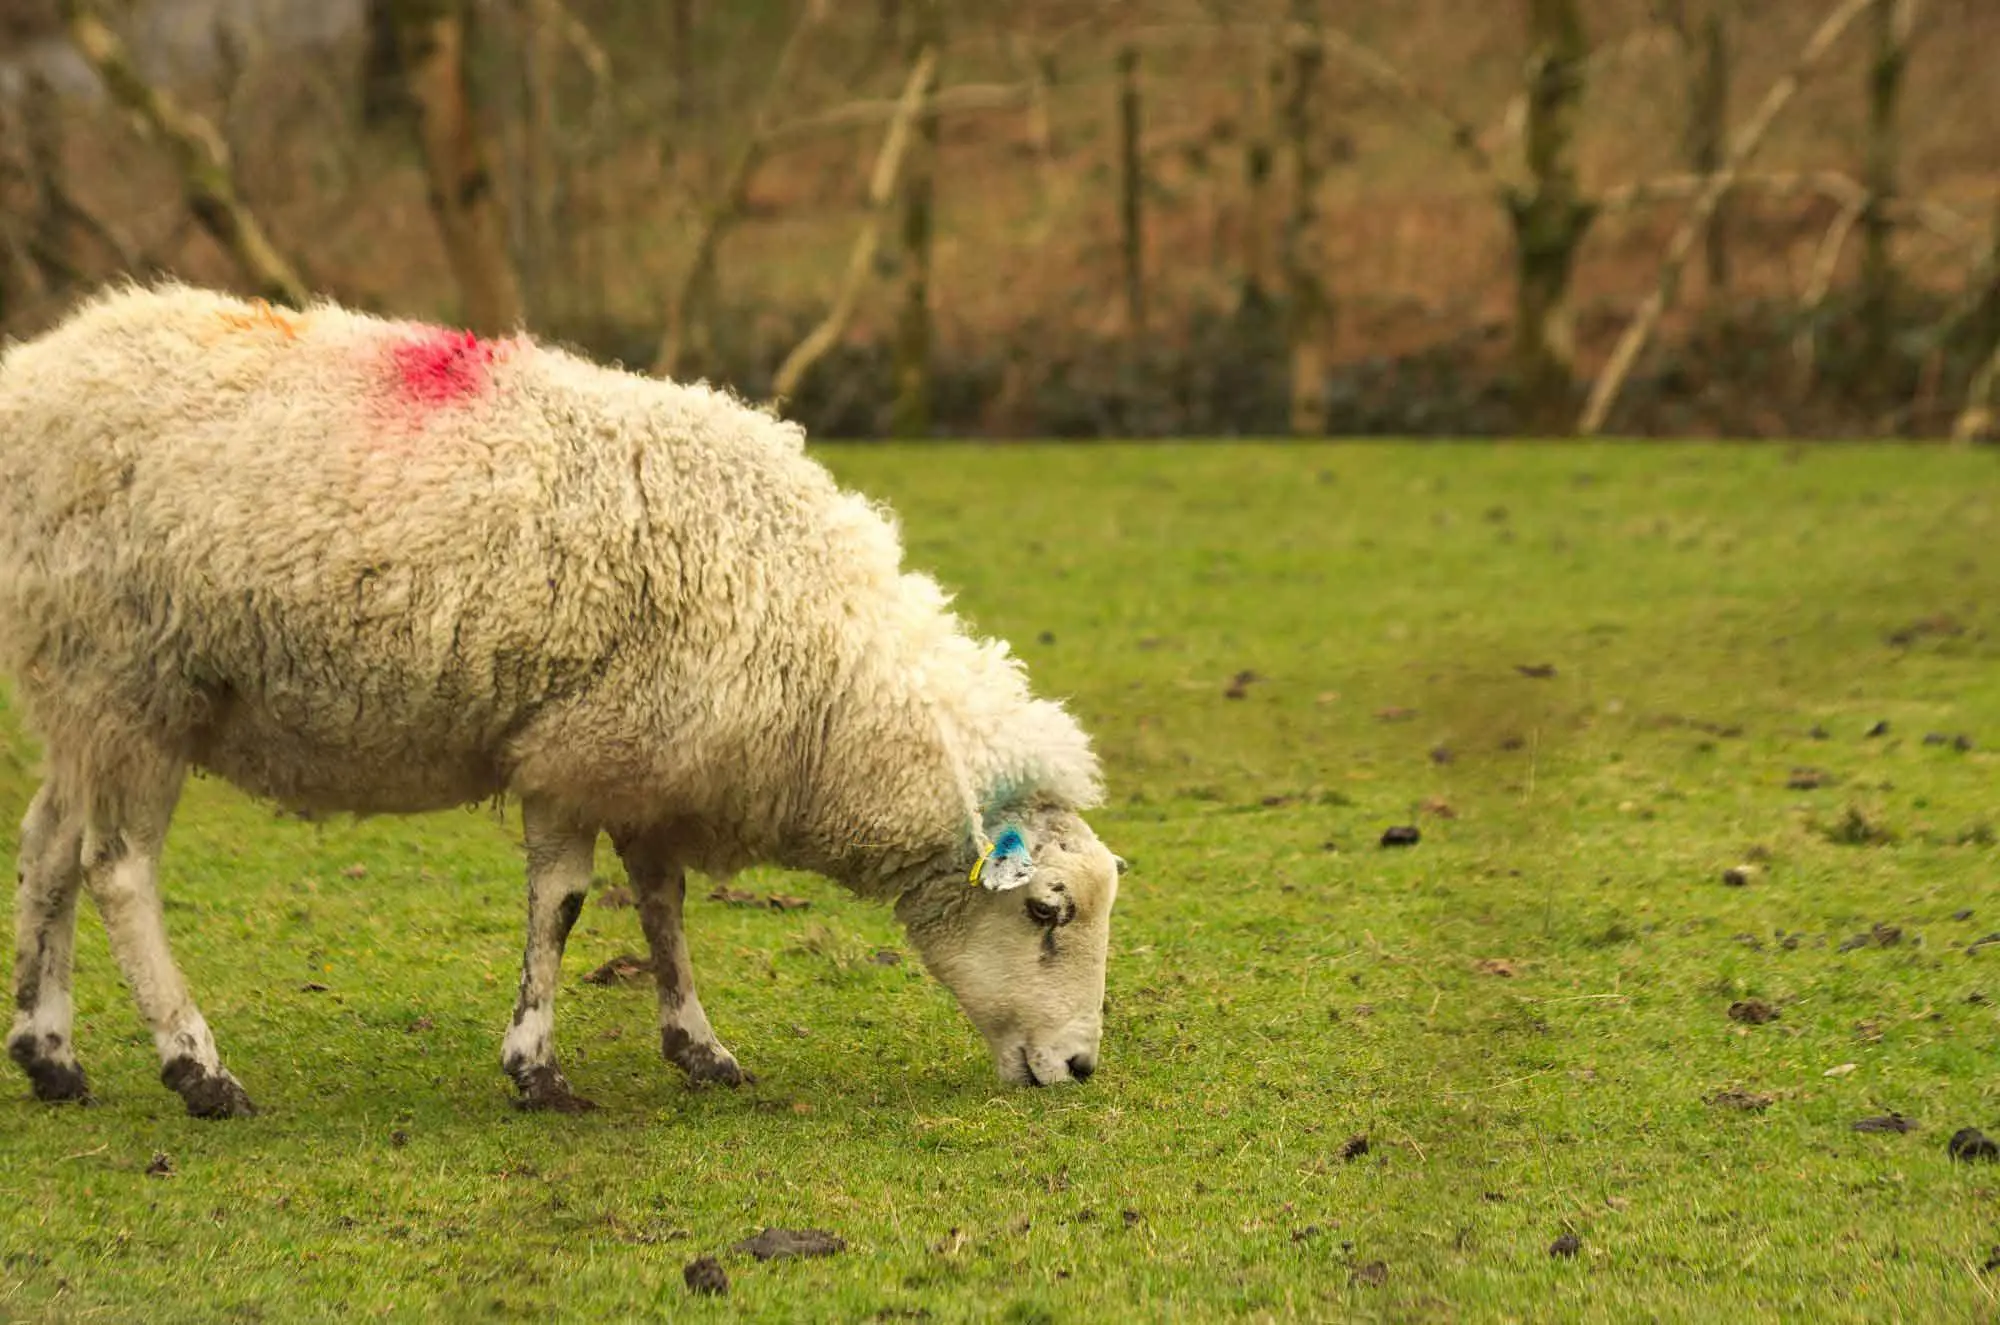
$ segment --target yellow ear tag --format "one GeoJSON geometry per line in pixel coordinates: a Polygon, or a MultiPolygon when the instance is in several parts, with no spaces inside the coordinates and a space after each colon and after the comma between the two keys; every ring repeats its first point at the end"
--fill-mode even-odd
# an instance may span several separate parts
{"type": "Polygon", "coordinates": [[[1010,826],[1003,831],[992,845],[975,863],[968,877],[969,885],[986,887],[990,891],[1001,892],[1024,886],[1032,875],[1033,865],[1024,836],[1018,828],[1010,826]]]}

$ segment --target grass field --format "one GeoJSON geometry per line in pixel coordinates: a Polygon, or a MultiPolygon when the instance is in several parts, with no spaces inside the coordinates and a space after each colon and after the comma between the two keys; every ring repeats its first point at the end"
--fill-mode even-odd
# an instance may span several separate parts
{"type": "MultiPolygon", "coordinates": [[[[0,1102],[0,1317],[144,1321],[462,1318],[1074,1321],[1112,1319],[1991,1319],[2000,1314],[2000,1165],[1954,1163],[1945,1141],[1964,1125],[2000,1131],[2000,945],[1971,947],[2000,928],[2000,475],[1990,454],[1874,449],[1517,446],[846,450],[825,456],[843,478],[898,505],[914,563],[938,571],[981,627],[1015,640],[1043,691],[1069,696],[1099,738],[1113,788],[1098,831],[1131,860],[1114,932],[1104,1067],[1084,1088],[1005,1091],[948,995],[919,971],[889,916],[814,879],[753,873],[735,886],[808,898],[804,911],[694,903],[689,924],[705,1004],[760,1085],[693,1092],[658,1060],[650,989],[585,985],[584,971],[641,943],[633,911],[589,904],[571,942],[556,1034],[571,1080],[605,1107],[585,1118],[517,1114],[496,1060],[521,950],[518,851],[491,812],[307,827],[209,782],[191,785],[164,870],[176,950],[261,1117],[218,1125],[183,1117],[90,915],[79,947],[79,1046],[101,1102],[88,1110],[36,1106],[16,1076],[0,1102]],[[830,1259],[757,1262],[728,1248],[766,1225],[831,1230],[849,1245],[830,1259]],[[691,1297],[681,1267],[713,1253],[734,1281],[727,1300],[691,1297]],[[1858,1134],[1854,1121],[1895,1111],[1916,1130],[1858,1134]],[[1378,846],[1389,825],[1420,827],[1415,848],[1378,846]],[[1779,1015],[1750,1025],[1728,1011],[1755,999],[1779,1015]]],[[[0,739],[0,849],[31,791],[30,752],[0,739]]]]}

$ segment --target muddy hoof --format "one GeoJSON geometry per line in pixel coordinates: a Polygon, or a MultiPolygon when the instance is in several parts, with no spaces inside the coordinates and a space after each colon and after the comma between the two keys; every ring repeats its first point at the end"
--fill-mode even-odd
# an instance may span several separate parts
{"type": "Polygon", "coordinates": [[[693,1085],[720,1085],[733,1088],[757,1082],[755,1075],[741,1068],[733,1056],[724,1051],[719,1054],[704,1047],[691,1050],[676,1060],[693,1085]]]}
{"type": "Polygon", "coordinates": [[[181,1095],[189,1115],[196,1118],[215,1119],[251,1117],[258,1111],[240,1083],[225,1070],[209,1071],[190,1059],[178,1058],[166,1065],[161,1072],[162,1082],[181,1095]]]}
{"type": "Polygon", "coordinates": [[[34,1054],[31,1042],[18,1040],[9,1046],[9,1054],[28,1076],[34,1098],[44,1103],[90,1103],[90,1094],[87,1079],[79,1064],[60,1062],[34,1054]]]}
{"type": "Polygon", "coordinates": [[[80,1066],[38,1060],[28,1065],[27,1070],[35,1099],[47,1103],[70,1103],[85,1105],[93,1102],[86,1076],[80,1066]]]}
{"type": "Polygon", "coordinates": [[[553,1067],[537,1067],[515,1076],[519,1094],[514,1104],[523,1111],[579,1114],[591,1111],[597,1107],[594,1101],[575,1093],[561,1073],[553,1067]]]}

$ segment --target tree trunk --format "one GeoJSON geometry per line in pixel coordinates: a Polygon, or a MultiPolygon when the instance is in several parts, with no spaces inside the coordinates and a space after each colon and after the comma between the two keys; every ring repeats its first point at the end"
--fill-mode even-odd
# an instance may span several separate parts
{"type": "Polygon", "coordinates": [[[1976,344],[1988,350],[2000,346],[2000,198],[1996,200],[1987,258],[1982,275],[1985,287],[1970,318],[1976,344]]]}
{"type": "Polygon", "coordinates": [[[1778,116],[1837,39],[1874,0],[1839,0],[1802,48],[1791,68],[1773,83],[1741,129],[1733,135],[1722,168],[1705,179],[1689,207],[1689,213],[1671,239],[1654,287],[1623,334],[1591,389],[1576,430],[1589,437],[1600,433],[1634,364],[1658,324],[1696,241],[1713,215],[1716,201],[1733,183],[1778,116]]]}
{"type": "Polygon", "coordinates": [[[1276,118],[1274,104],[1285,78],[1285,65],[1281,53],[1274,55],[1263,79],[1257,84],[1246,113],[1247,129],[1243,156],[1245,192],[1240,306],[1247,309],[1266,306],[1271,293],[1271,236],[1270,183],[1276,157],[1272,141],[1276,118]]]}
{"type": "Polygon", "coordinates": [[[0,327],[4,327],[14,312],[42,295],[41,269],[33,255],[34,218],[41,209],[29,152],[17,150],[30,136],[24,125],[26,106],[11,104],[9,98],[0,93],[0,327]]]}
{"type": "Polygon", "coordinates": [[[672,55],[674,74],[674,111],[677,121],[684,125],[692,120],[696,112],[693,0],[671,0],[672,55]]]}
{"type": "Polygon", "coordinates": [[[1868,119],[1864,181],[1869,194],[1860,219],[1863,239],[1861,313],[1863,340],[1863,369],[1867,385],[1879,393],[1890,389],[1893,379],[1890,362],[1893,331],[1895,283],[1892,209],[1897,191],[1898,151],[1896,118],[1906,63],[1909,17],[1907,0],[1875,0],[1872,11],[1874,50],[1869,74],[1868,119]]]}
{"type": "Polygon", "coordinates": [[[874,268],[883,229],[893,203],[902,163],[912,138],[913,121],[935,74],[936,50],[926,47],[910,72],[894,118],[875,160],[867,193],[868,215],[852,249],[842,284],[829,312],[782,362],[773,380],[772,397],[781,402],[793,396],[815,363],[839,341],[856,307],[863,284],[874,268]]]}
{"type": "Polygon", "coordinates": [[[1293,435],[1316,436],[1326,433],[1328,418],[1324,363],[1325,341],[1332,310],[1321,278],[1322,253],[1319,232],[1318,195],[1324,169],[1315,116],[1315,93],[1325,54],[1315,0],[1293,0],[1291,19],[1287,28],[1288,71],[1283,112],[1286,153],[1291,167],[1292,197],[1283,243],[1287,335],[1289,350],[1289,425],[1293,435]]]}
{"type": "Polygon", "coordinates": [[[514,16],[515,59],[519,61],[518,159],[509,179],[514,191],[514,229],[521,258],[520,269],[523,302],[541,318],[561,320],[555,301],[560,290],[565,306],[574,302],[570,283],[559,274],[558,255],[563,250],[556,224],[560,175],[555,161],[560,112],[556,50],[558,34],[542,0],[515,0],[514,16]]]}
{"type": "Polygon", "coordinates": [[[467,75],[468,13],[461,0],[395,0],[393,15],[402,65],[408,81],[429,187],[429,200],[460,292],[463,325],[482,334],[501,334],[519,327],[524,317],[518,281],[508,246],[504,213],[494,185],[492,154],[470,96],[467,75]]]}
{"type": "MultiPolygon", "coordinates": [[[[1692,53],[1686,151],[1691,172],[1703,176],[1715,173],[1723,163],[1728,121],[1728,98],[1730,75],[1727,6],[1732,0],[1707,0],[1698,34],[1687,34],[1697,45],[1692,53]]],[[[1720,199],[1705,238],[1706,285],[1711,297],[1723,294],[1728,282],[1727,231],[1724,200],[1720,199]]]]}
{"type": "Polygon", "coordinates": [[[1569,289],[1576,254],[1594,216],[1594,207],[1580,197],[1573,144],[1584,87],[1587,45],[1577,0],[1530,0],[1526,151],[1531,182],[1526,190],[1510,190],[1507,200],[1515,235],[1518,263],[1515,342],[1517,425],[1526,435],[1553,436],[1568,433],[1572,424],[1574,341],[1569,289]]]}
{"type": "Polygon", "coordinates": [[[1145,319],[1143,214],[1144,173],[1141,152],[1140,94],[1138,76],[1139,55],[1136,46],[1128,43],[1118,51],[1120,151],[1120,214],[1127,328],[1135,340],[1143,334],[1145,319]]]}
{"type": "Polygon", "coordinates": [[[1995,412],[2000,401],[2000,335],[2000,202],[1996,202],[1989,252],[1980,277],[1986,286],[1969,316],[1970,344],[1975,366],[1964,405],[1953,426],[1952,437],[1961,442],[1994,440],[1996,436],[1995,412]]]}
{"type": "Polygon", "coordinates": [[[1996,405],[2000,405],[2000,345],[1996,345],[1974,374],[1963,409],[1955,421],[1952,432],[1952,439],[1959,442],[1993,441],[1996,437],[1996,405]]]}
{"type": "Polygon", "coordinates": [[[62,109],[55,89],[40,72],[31,72],[26,79],[24,112],[28,156],[37,202],[32,240],[35,250],[42,255],[43,274],[53,289],[58,289],[76,274],[68,243],[71,227],[64,204],[70,198],[65,181],[62,109]],[[67,267],[66,276],[57,267],[67,267]]]}
{"type": "Polygon", "coordinates": [[[0,93],[0,327],[5,325],[7,312],[61,291],[81,279],[80,263],[73,249],[63,181],[61,114],[56,92],[39,72],[29,71],[12,97],[0,93]]]}
{"type": "Polygon", "coordinates": [[[143,79],[132,62],[121,38],[104,20],[94,0],[63,0],[62,12],[71,39],[116,102],[134,117],[144,134],[158,142],[172,160],[188,206],[197,223],[232,256],[261,297],[295,307],[307,302],[306,286],[239,199],[227,147],[213,125],[143,79]]]}
{"type": "Polygon", "coordinates": [[[665,311],[665,323],[652,370],[657,376],[675,377],[706,352],[708,341],[707,315],[716,284],[715,261],[722,240],[743,206],[750,183],[767,150],[773,109],[791,86],[792,74],[812,35],[830,7],[826,0],[807,0],[772,65],[744,136],[727,168],[721,185],[703,213],[689,260],[665,311]]]}
{"type": "MultiPolygon", "coordinates": [[[[931,430],[931,362],[932,336],[930,294],[938,124],[927,103],[938,85],[935,66],[924,81],[916,113],[917,136],[908,153],[901,232],[904,295],[897,328],[894,369],[895,393],[891,415],[891,434],[900,439],[926,438],[931,430]]],[[[915,0],[909,45],[913,65],[925,48],[942,48],[942,0],[915,0]]]]}
{"type": "Polygon", "coordinates": [[[364,16],[366,47],[361,73],[361,97],[362,121],[365,127],[375,129],[406,116],[411,112],[407,81],[404,74],[395,18],[396,0],[367,0],[364,16]]]}

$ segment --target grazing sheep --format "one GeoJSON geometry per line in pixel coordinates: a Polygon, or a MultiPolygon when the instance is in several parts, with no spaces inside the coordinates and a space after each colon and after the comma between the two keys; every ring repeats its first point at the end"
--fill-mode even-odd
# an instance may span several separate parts
{"type": "Polygon", "coordinates": [[[297,314],[172,284],[110,292],[0,361],[0,660],[46,750],[47,775],[22,824],[12,1056],[48,1101],[86,1096],[72,1042],[71,959],[77,893],[88,889],[158,1045],[165,1080],[198,1116],[250,1112],[168,950],[156,866],[185,773],[198,768],[298,811],[410,814],[511,794],[525,820],[529,922],[522,980],[502,1059],[526,1107],[580,1109],[550,1046],[559,957],[588,885],[597,834],[608,831],[630,874],[657,978],[663,1053],[697,1082],[744,1079],[696,998],[682,928],[685,869],[725,874],[762,861],[815,871],[895,907],[927,965],[955,994],[1010,1083],[1084,1079],[1095,1068],[1117,861],[1078,816],[1100,793],[1087,737],[1057,704],[1032,698],[1004,644],[968,639],[930,578],[902,572],[894,525],[803,455],[801,431],[714,390],[612,372],[520,337],[494,341],[321,305],[297,314]]]}

